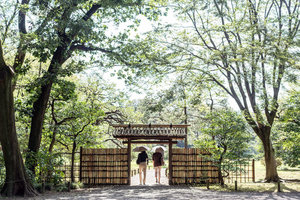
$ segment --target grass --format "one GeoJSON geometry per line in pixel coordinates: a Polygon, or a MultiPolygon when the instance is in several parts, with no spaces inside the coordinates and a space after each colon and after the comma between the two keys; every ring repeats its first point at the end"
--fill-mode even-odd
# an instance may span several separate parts
{"type": "MultiPolygon", "coordinates": [[[[300,168],[293,168],[286,166],[280,166],[277,168],[279,177],[285,180],[294,180],[296,179],[300,181],[300,168]]],[[[256,179],[255,177],[256,182],[260,182],[264,180],[265,176],[265,166],[260,161],[256,161],[255,164],[255,173],[256,179]]]]}
{"type": "MultiPolygon", "coordinates": [[[[255,183],[238,183],[238,191],[245,192],[277,192],[278,190],[278,184],[276,183],[264,183],[263,181],[265,177],[265,166],[260,161],[256,161],[255,164],[255,183]]],[[[300,192],[300,168],[292,168],[285,166],[281,166],[279,167],[278,168],[278,173],[279,177],[283,179],[284,181],[280,183],[281,191],[284,192],[300,192]],[[287,181],[289,180],[299,180],[297,181],[287,181]]],[[[219,185],[211,185],[210,188],[211,190],[220,191],[235,191],[235,187],[234,183],[226,183],[226,187],[222,187],[219,185]]],[[[203,185],[198,187],[202,188],[207,188],[205,187],[207,186],[203,185]]]]}
{"type": "MultiPolygon", "coordinates": [[[[277,186],[278,188],[277,183],[238,183],[238,191],[241,192],[276,192],[278,191],[277,186]]],[[[282,182],[284,183],[280,183],[282,193],[283,192],[300,192],[300,182],[282,182]]],[[[210,188],[211,190],[218,191],[235,191],[235,187],[233,183],[230,183],[225,186],[226,187],[222,187],[219,185],[211,185],[210,188]]],[[[200,186],[197,186],[204,189],[207,187],[204,185],[200,186]]]]}

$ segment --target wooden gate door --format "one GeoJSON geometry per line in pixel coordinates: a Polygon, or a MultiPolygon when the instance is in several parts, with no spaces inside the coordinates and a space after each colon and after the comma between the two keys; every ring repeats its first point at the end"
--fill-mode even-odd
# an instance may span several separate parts
{"type": "Polygon", "coordinates": [[[209,155],[209,152],[204,152],[200,149],[192,148],[185,149],[179,148],[172,148],[172,159],[171,157],[172,173],[170,169],[171,176],[170,177],[170,184],[184,184],[205,183],[207,180],[211,183],[218,183],[218,168],[217,164],[210,160],[204,157],[203,155],[209,155]]]}
{"type": "Polygon", "coordinates": [[[98,149],[89,149],[81,148],[80,153],[80,180],[83,184],[94,185],[125,185],[129,184],[130,180],[129,168],[128,163],[128,159],[127,148],[118,149],[114,148],[98,149]]]}

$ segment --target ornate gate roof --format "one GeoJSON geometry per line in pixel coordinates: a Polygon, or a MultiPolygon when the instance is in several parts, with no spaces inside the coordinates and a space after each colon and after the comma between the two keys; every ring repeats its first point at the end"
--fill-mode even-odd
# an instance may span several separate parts
{"type": "Polygon", "coordinates": [[[118,124],[112,126],[116,129],[114,129],[113,135],[115,138],[124,139],[172,139],[181,140],[185,138],[186,136],[186,128],[191,125],[178,125],[168,124],[170,125],[164,124],[151,124],[147,125],[143,124],[118,124]]]}

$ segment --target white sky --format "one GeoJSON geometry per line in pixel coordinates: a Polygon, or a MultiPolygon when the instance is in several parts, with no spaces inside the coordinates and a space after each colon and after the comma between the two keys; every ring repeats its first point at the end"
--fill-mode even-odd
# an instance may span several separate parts
{"type": "MultiPolygon", "coordinates": [[[[123,79],[118,79],[118,77],[116,76],[111,76],[111,73],[115,72],[116,69],[112,69],[105,73],[101,72],[98,73],[101,73],[104,80],[111,83],[115,84],[118,89],[122,91],[126,91],[130,94],[129,96],[131,100],[136,100],[145,98],[147,92],[143,89],[139,89],[140,93],[138,93],[133,91],[129,91],[129,86],[126,85],[123,79]]],[[[154,27],[152,27],[158,24],[156,23],[165,24],[178,24],[178,21],[174,15],[174,13],[169,13],[169,15],[165,17],[165,16],[161,17],[161,20],[158,22],[151,22],[143,16],[138,17],[141,21],[140,25],[138,28],[138,34],[141,34],[146,33],[152,31],[154,27]]],[[[148,85],[143,85],[142,87],[146,88],[147,91],[151,90],[155,93],[162,89],[166,89],[170,86],[166,84],[154,85],[150,84],[148,85]]],[[[125,23],[118,27],[113,27],[115,28],[111,30],[112,34],[117,33],[118,31],[126,29],[127,27],[130,23],[125,23]]],[[[229,97],[228,102],[230,106],[236,110],[239,110],[237,106],[237,105],[233,99],[229,97]]],[[[109,26],[112,27],[114,26],[109,26]]]]}

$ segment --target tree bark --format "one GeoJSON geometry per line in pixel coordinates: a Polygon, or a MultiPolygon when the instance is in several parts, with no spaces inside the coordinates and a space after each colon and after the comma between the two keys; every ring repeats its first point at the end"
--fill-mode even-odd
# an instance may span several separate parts
{"type": "Polygon", "coordinates": [[[49,151],[48,149],[49,153],[52,153],[53,148],[56,141],[57,126],[55,125],[53,132],[53,133],[50,145],[49,146],[49,151]]]}
{"type": "Polygon", "coordinates": [[[222,164],[223,158],[225,154],[227,151],[227,146],[223,144],[223,151],[220,156],[219,161],[218,176],[219,182],[223,188],[224,185],[224,180],[222,172],[222,164]]]}
{"type": "Polygon", "coordinates": [[[19,145],[16,132],[15,121],[14,105],[13,92],[12,82],[13,76],[13,70],[6,66],[1,58],[0,67],[0,128],[0,140],[4,157],[5,163],[6,173],[6,177],[4,185],[1,191],[1,196],[36,196],[37,194],[31,183],[25,170],[25,169],[21,153],[20,152],[19,145]]]}
{"type": "Polygon", "coordinates": [[[32,171],[35,175],[35,168],[37,164],[36,160],[35,155],[38,151],[40,147],[41,140],[42,134],[42,130],[44,117],[52,86],[54,79],[58,76],[58,71],[64,61],[64,56],[66,52],[67,46],[59,46],[55,52],[47,72],[42,79],[44,84],[41,86],[41,90],[40,94],[37,99],[33,104],[33,110],[31,122],[31,128],[28,146],[28,151],[29,153],[26,158],[26,165],[30,171],[32,171]]]}
{"type": "Polygon", "coordinates": [[[271,129],[269,128],[265,129],[264,128],[265,133],[261,139],[264,149],[264,155],[266,168],[266,172],[265,181],[268,182],[278,182],[280,179],[277,172],[277,166],[276,161],[274,148],[273,148],[270,136],[270,133],[271,129]]]}
{"type": "Polygon", "coordinates": [[[71,181],[72,183],[75,182],[74,171],[74,166],[75,156],[76,148],[77,146],[76,141],[73,141],[72,155],[71,160],[71,181]]]}

